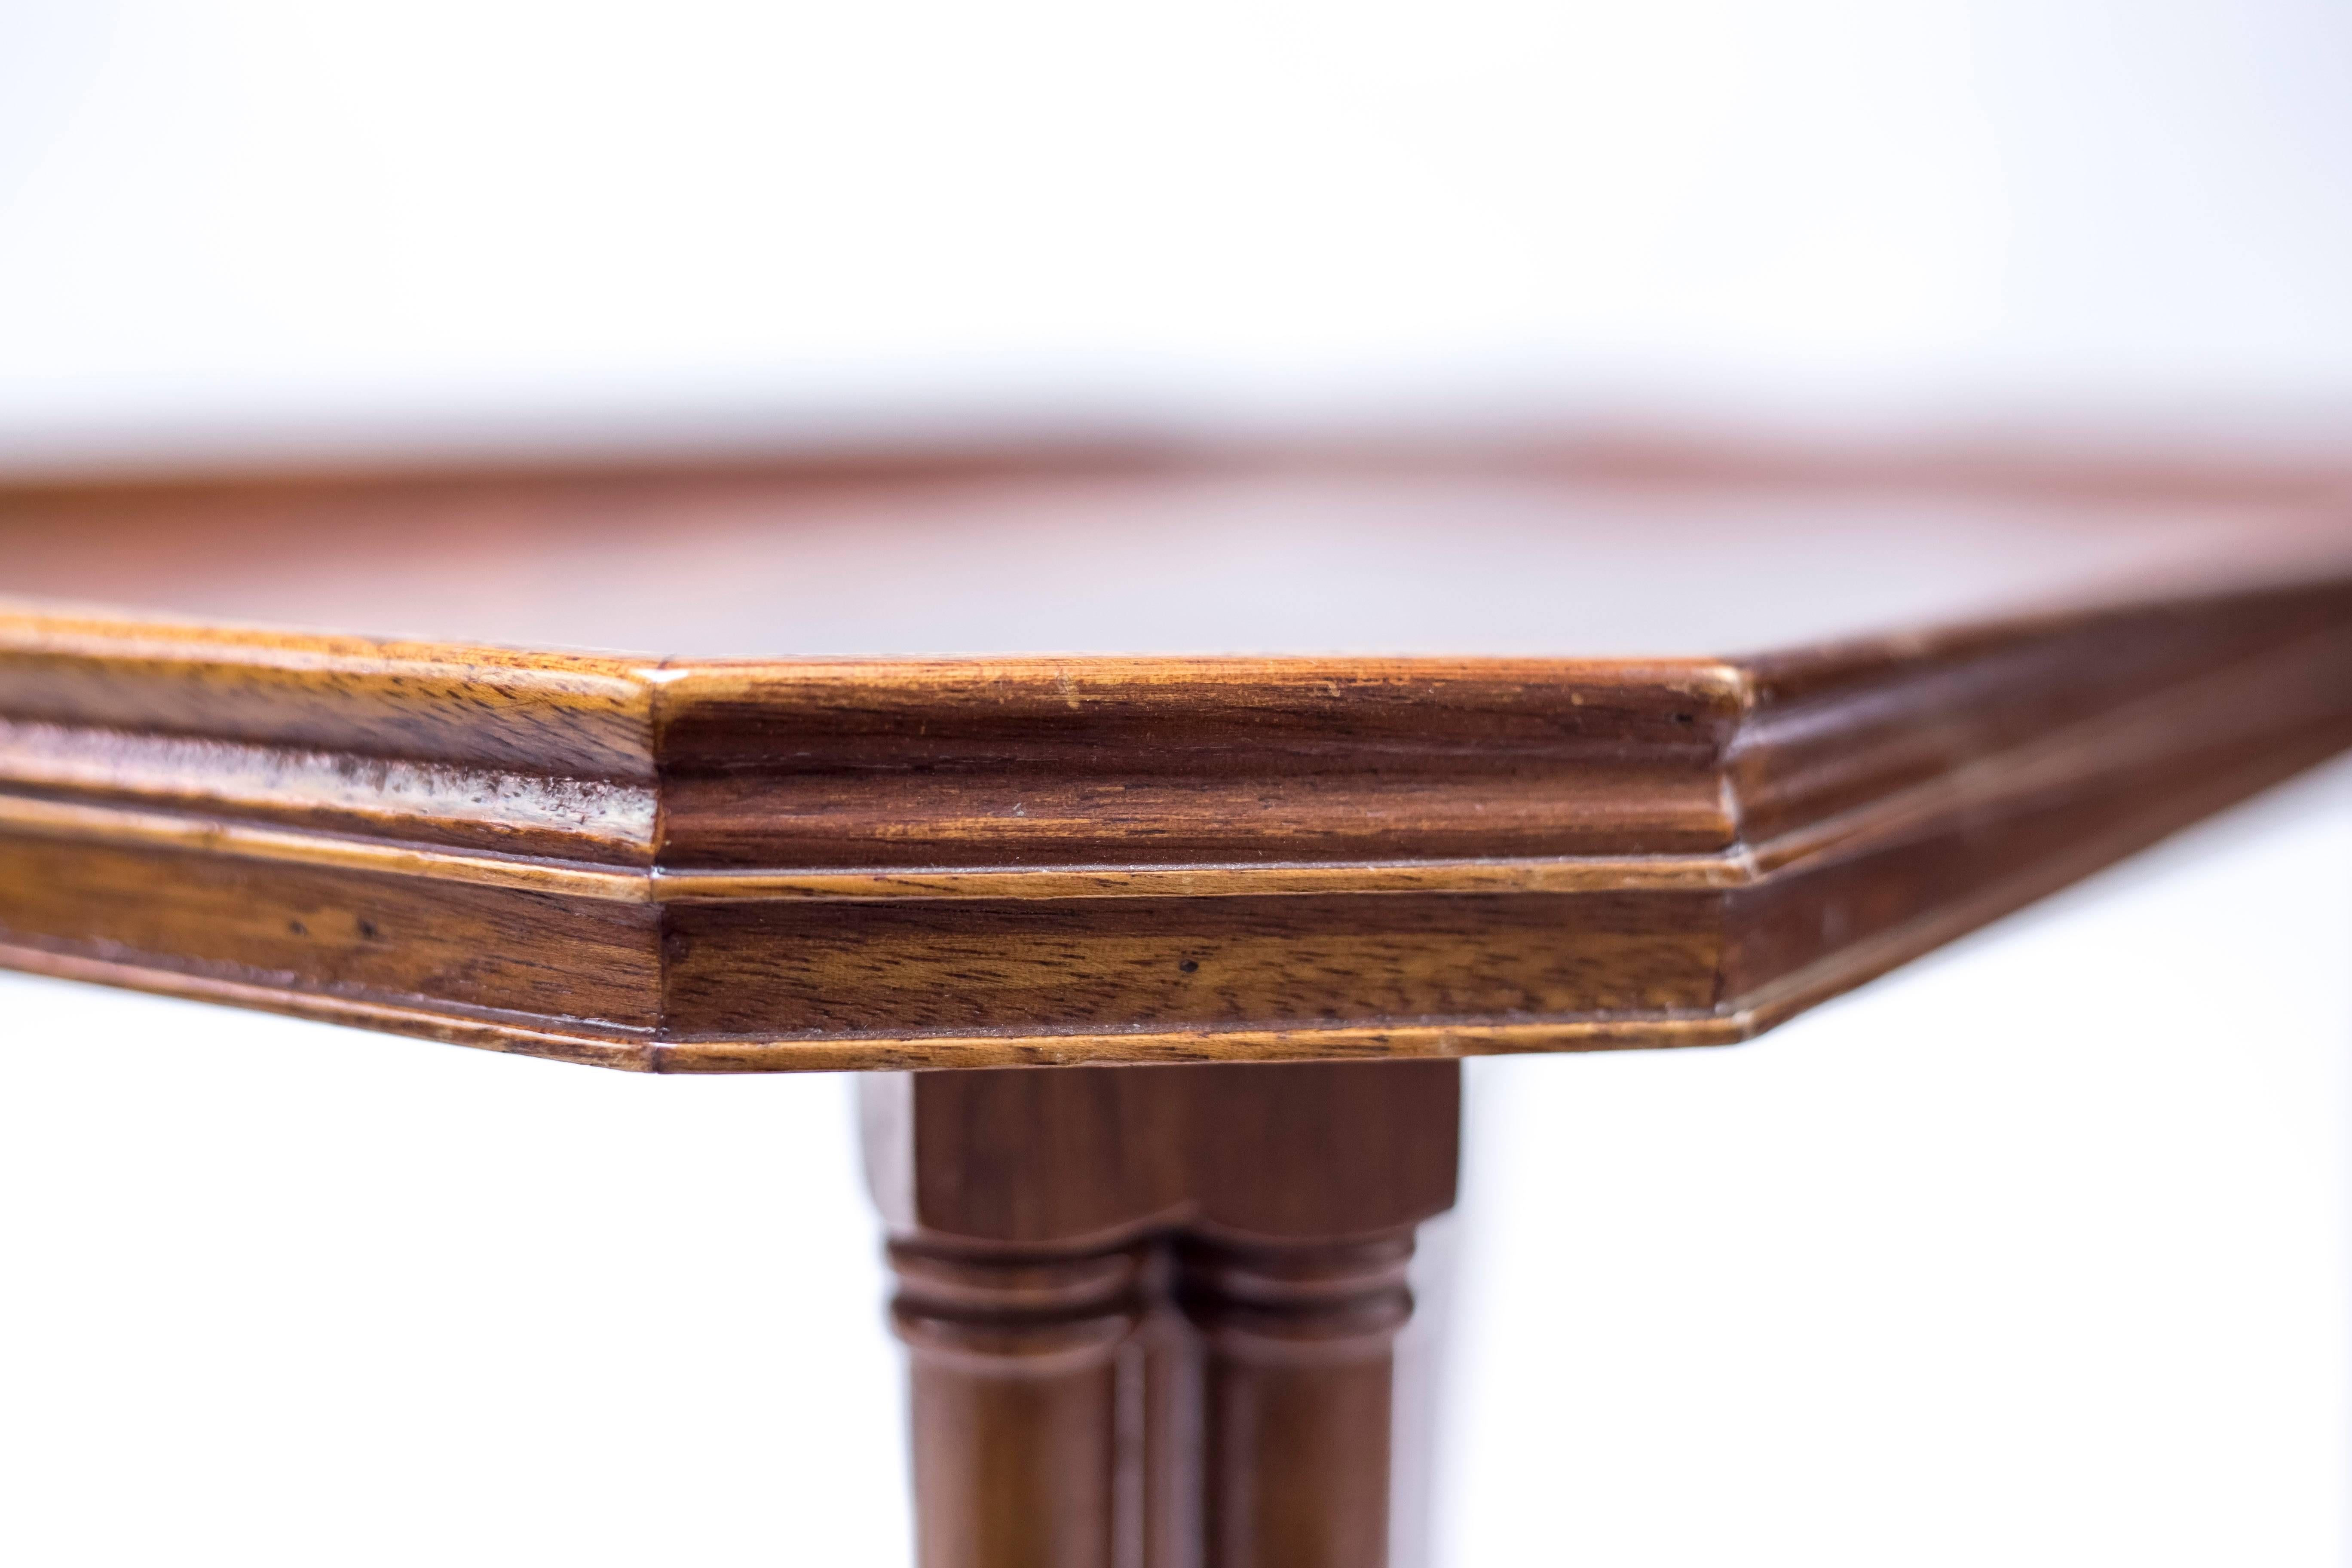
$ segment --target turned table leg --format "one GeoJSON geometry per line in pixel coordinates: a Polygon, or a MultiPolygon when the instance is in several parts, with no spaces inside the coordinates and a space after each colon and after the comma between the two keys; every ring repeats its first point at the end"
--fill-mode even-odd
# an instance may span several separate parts
{"type": "Polygon", "coordinates": [[[895,1326],[909,1351],[914,1468],[921,1485],[925,1520],[942,1525],[922,1531],[920,1568],[976,1568],[1014,1562],[1046,1568],[1115,1568],[1120,1353],[1139,1320],[1138,1260],[1132,1250],[1074,1258],[965,1258],[901,1244],[890,1249],[900,1287],[893,1309],[895,1326]]]}
{"type": "Polygon", "coordinates": [[[925,1568],[1375,1568],[1388,1557],[1392,1342],[1412,1311],[1405,1278],[1414,1226],[1452,1205],[1458,1132],[1456,1064],[1433,1061],[949,1071],[874,1080],[867,1090],[867,1159],[898,1282],[893,1321],[910,1354],[919,1556],[925,1568]]]}
{"type": "Polygon", "coordinates": [[[1393,1342],[1412,1311],[1404,1274],[1412,1251],[1409,1233],[1372,1241],[1270,1247],[1193,1243],[1184,1252],[1178,1292],[1204,1342],[1203,1531],[1212,1568],[1350,1568],[1386,1562],[1388,1547],[1393,1342]]]}

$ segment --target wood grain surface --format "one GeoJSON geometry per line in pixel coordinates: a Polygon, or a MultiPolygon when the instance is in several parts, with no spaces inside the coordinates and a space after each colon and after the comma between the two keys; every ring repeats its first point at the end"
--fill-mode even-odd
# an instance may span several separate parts
{"type": "Polygon", "coordinates": [[[1751,1035],[2352,743],[2352,543],[2326,484],[2258,474],[2109,483],[1997,471],[1579,473],[1527,464],[1014,464],[701,476],[591,473],[47,486],[1,493],[0,611],[0,964],[489,1047],[646,1070],[725,1071],[1394,1056],[1725,1043],[1751,1035]],[[1034,648],[1098,643],[1128,611],[1134,651],[947,656],[940,640],[981,625],[1034,648]],[[608,647],[683,627],[671,653],[532,651],[494,638],[608,647]],[[1329,647],[1328,654],[1154,653],[1177,624],[1216,648],[1329,647]],[[1716,658],[1712,631],[1785,629],[1779,651],[1716,658]],[[1013,578],[973,568],[993,551],[1024,565],[1013,578]],[[1529,636],[1545,603],[1559,606],[1553,643],[1529,636]],[[1192,554],[1243,539],[1221,567],[1192,554]]]}
{"type": "Polygon", "coordinates": [[[920,1073],[865,1082],[869,1173],[889,1226],[896,1330],[908,1348],[919,1556],[922,1568],[1378,1568],[1390,1558],[1394,1344],[1413,1307],[1407,1275],[1417,1226],[1454,1205],[1460,1132],[1458,1063],[1421,1061],[920,1073]]]}

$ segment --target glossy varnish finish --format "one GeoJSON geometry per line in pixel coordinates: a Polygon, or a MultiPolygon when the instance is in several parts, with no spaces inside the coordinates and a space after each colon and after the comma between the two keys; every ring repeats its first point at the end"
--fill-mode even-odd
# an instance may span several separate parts
{"type": "MultiPolygon", "coordinates": [[[[613,1067],[691,1071],[1397,1056],[1736,1041],[2352,742],[2352,569],[2324,548],[2332,528],[2309,497],[2253,557],[2291,534],[2300,564],[2225,574],[2213,556],[2031,614],[1727,659],[1493,657],[665,658],[278,632],[26,602],[0,618],[0,963],[613,1067]]],[[[297,526],[365,510],[487,538],[525,515],[530,541],[599,540],[596,483],[546,478],[485,492],[389,482],[315,498],[226,487],[0,495],[0,522],[38,586],[107,588],[109,544],[172,556],[171,521],[255,517],[263,554],[338,556],[297,526]]],[[[1700,589],[1709,556],[1665,552],[1652,591],[1662,616],[1700,589]]],[[[1755,503],[1785,510],[1804,487],[1783,475],[1755,503]]],[[[2096,526],[2127,537],[2134,501],[2096,526]]],[[[867,510],[917,505],[886,486],[867,510]]]]}
{"type": "Polygon", "coordinates": [[[1379,1568],[1390,1552],[1393,1346],[1412,1309],[1406,1276],[1415,1226],[1453,1203],[1459,1114],[1458,1064],[1422,1061],[1079,1068],[1058,1072],[926,1073],[869,1086],[868,1152],[899,1285],[893,1319],[909,1351],[919,1560],[925,1568],[1379,1568]]]}

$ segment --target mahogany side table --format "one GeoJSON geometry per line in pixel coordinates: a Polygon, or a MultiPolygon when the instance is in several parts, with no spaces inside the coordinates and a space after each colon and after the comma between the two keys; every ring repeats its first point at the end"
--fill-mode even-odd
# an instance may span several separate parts
{"type": "Polygon", "coordinates": [[[1427,445],[1309,449],[940,451],[856,459],[24,482],[0,492],[0,965],[583,1064],[654,1072],[863,1071],[868,1172],[899,1284],[892,1320],[909,1350],[919,1552],[926,1568],[1370,1568],[1389,1559],[1392,1363],[1415,1227],[1453,1204],[1463,1055],[1731,1045],[2352,744],[2352,538],[2333,471],[1979,454],[1969,461],[1640,447],[1474,449],[1427,445]]]}

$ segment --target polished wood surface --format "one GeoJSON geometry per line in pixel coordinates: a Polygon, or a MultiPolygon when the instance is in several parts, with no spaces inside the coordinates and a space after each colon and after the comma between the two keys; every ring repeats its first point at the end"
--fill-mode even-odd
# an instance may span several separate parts
{"type": "Polygon", "coordinates": [[[2326,476],[2052,467],[1587,466],[1513,458],[1038,458],[700,474],[615,471],[22,487],[0,494],[1,587],[21,597],[0,619],[0,963],[610,1067],[699,1072],[1467,1054],[1738,1041],[2352,742],[2352,556],[2326,476]]]}
{"type": "Polygon", "coordinates": [[[893,1319],[909,1352],[919,1560],[925,1568],[1380,1568],[1390,1550],[1393,1342],[1412,1311],[1406,1274],[1415,1226],[1453,1205],[1459,1131],[1458,1063],[1423,1060],[930,1073],[872,1079],[867,1092],[867,1155],[899,1285],[893,1319]]]}
{"type": "Polygon", "coordinates": [[[2352,553],[2336,475],[2197,467],[1583,458],[1437,451],[1033,455],[719,471],[565,471],[29,485],[1,489],[0,964],[575,1061],[656,1071],[1062,1068],[869,1074],[864,1131],[907,1352],[923,1568],[1381,1568],[1395,1539],[1395,1363],[1418,1227],[1454,1201],[1461,1055],[1738,1041],[2352,743],[2352,553]]]}
{"type": "Polygon", "coordinates": [[[1692,450],[1649,455],[1447,450],[1398,441],[1375,449],[1115,453],[1044,450],[664,469],[582,461],[565,468],[0,484],[0,594],[127,608],[132,615],[430,642],[706,659],[1021,655],[1678,657],[1757,651],[2105,599],[2299,576],[2340,551],[2351,470],[2200,464],[2194,457],[2071,464],[2011,451],[1964,460],[1692,450]]]}

